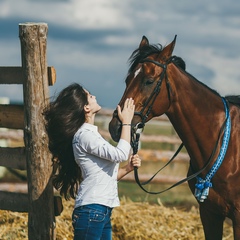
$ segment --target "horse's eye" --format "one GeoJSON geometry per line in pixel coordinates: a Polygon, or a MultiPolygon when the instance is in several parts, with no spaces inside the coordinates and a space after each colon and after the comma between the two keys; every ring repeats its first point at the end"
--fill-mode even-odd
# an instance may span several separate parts
{"type": "Polygon", "coordinates": [[[149,79],[145,82],[145,85],[151,85],[154,81],[155,80],[149,79]]]}

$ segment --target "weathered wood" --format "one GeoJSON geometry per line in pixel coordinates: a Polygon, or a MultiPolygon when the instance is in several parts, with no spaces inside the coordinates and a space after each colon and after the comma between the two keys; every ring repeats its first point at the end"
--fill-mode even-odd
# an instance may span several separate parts
{"type": "Polygon", "coordinates": [[[23,74],[22,67],[13,67],[3,66],[5,67],[0,67],[0,84],[22,84],[23,82],[23,74]]]}
{"type": "MultiPolygon", "coordinates": [[[[23,68],[21,67],[16,66],[16,67],[15,67],[4,66],[0,67],[0,84],[23,84],[24,79],[24,75],[23,68]]],[[[55,84],[56,80],[56,71],[54,67],[50,66],[47,70],[48,70],[48,82],[49,86],[51,86],[55,84]]]]}
{"type": "Polygon", "coordinates": [[[28,212],[28,206],[29,208],[28,201],[28,194],[26,193],[18,193],[14,192],[0,191],[0,205],[2,210],[7,210],[21,212],[28,212]]]}
{"type": "Polygon", "coordinates": [[[10,105],[6,104],[8,105],[0,105],[0,127],[14,129],[23,129],[24,127],[24,109],[23,105],[10,105]]]}
{"type": "Polygon", "coordinates": [[[2,166],[17,169],[22,170],[26,170],[26,162],[25,147],[7,148],[9,147],[0,147],[0,166],[2,166]]]}
{"type": "Polygon", "coordinates": [[[54,67],[49,67],[47,68],[48,72],[48,85],[51,86],[55,84],[56,80],[56,71],[54,67]]]}
{"type": "Polygon", "coordinates": [[[35,240],[42,239],[46,240],[50,239],[54,239],[55,221],[53,203],[53,188],[51,180],[51,176],[52,168],[50,159],[51,159],[47,144],[48,142],[47,134],[45,133],[44,120],[42,114],[43,109],[48,102],[49,97],[48,86],[48,76],[46,54],[48,25],[44,23],[26,23],[24,24],[19,24],[19,33],[21,45],[22,59],[22,65],[24,73],[23,91],[24,99],[24,139],[26,150],[26,155],[28,178],[29,214],[28,212],[28,236],[29,240],[35,240]]]}
{"type": "Polygon", "coordinates": [[[8,129],[4,129],[3,132],[0,128],[0,139],[14,141],[12,142],[17,142],[20,144],[17,146],[23,146],[23,132],[22,130],[8,129]]]}
{"type": "MultiPolygon", "coordinates": [[[[1,210],[15,211],[18,212],[27,212],[29,211],[28,194],[26,193],[14,192],[4,191],[0,191],[0,202],[1,210]]],[[[55,216],[59,216],[63,210],[62,198],[59,196],[55,195],[54,198],[54,212],[55,216]]]]}

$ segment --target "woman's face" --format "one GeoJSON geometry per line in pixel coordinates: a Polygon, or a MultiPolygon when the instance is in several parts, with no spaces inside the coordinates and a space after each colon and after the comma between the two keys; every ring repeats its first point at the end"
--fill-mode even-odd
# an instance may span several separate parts
{"type": "Polygon", "coordinates": [[[93,113],[97,113],[101,108],[102,107],[98,104],[95,96],[90,94],[86,89],[85,91],[87,95],[88,103],[87,107],[88,105],[89,111],[91,111],[93,113]]]}

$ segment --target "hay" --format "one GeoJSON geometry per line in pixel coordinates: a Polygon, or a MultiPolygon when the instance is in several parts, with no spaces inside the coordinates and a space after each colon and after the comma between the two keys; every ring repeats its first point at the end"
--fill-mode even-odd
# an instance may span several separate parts
{"type": "MultiPolygon", "coordinates": [[[[198,210],[196,207],[192,207],[190,211],[186,211],[173,208],[169,208],[162,205],[158,198],[158,204],[152,205],[146,202],[133,202],[125,198],[121,198],[121,206],[114,209],[112,216],[113,240],[157,240],[162,239],[171,240],[175,239],[186,240],[200,240],[204,239],[203,232],[198,210]]],[[[4,240],[27,239],[27,213],[19,213],[1,210],[0,211],[1,218],[0,223],[0,239],[4,240]]],[[[56,233],[57,231],[56,240],[71,240],[73,236],[71,222],[71,216],[73,208],[73,201],[64,202],[64,210],[60,216],[56,217],[56,233]]],[[[231,226],[224,224],[224,240],[233,239],[231,226]]]]}
{"type": "MultiPolygon", "coordinates": [[[[200,220],[198,208],[193,206],[189,211],[180,210],[175,208],[168,208],[162,205],[160,199],[158,199],[158,204],[152,205],[146,202],[137,203],[123,198],[121,202],[121,207],[115,208],[113,212],[112,220],[113,232],[113,240],[158,240],[162,239],[171,240],[200,240],[204,239],[204,235],[202,225],[200,220]]],[[[231,226],[225,223],[224,226],[224,240],[233,239],[232,230],[231,226]]]]}
{"type": "Polygon", "coordinates": [[[186,239],[190,240],[195,239],[204,239],[203,235],[202,226],[200,222],[198,212],[196,208],[194,207],[188,212],[178,210],[175,208],[170,209],[163,206],[159,200],[159,205],[151,205],[148,203],[134,203],[127,201],[122,204],[121,208],[116,208],[114,211],[112,223],[113,223],[113,233],[114,239],[123,240],[129,239],[136,240],[143,240],[176,239],[186,239]]]}

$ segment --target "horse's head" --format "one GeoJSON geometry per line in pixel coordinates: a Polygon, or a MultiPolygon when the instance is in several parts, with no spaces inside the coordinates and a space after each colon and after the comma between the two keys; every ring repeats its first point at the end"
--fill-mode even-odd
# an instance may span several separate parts
{"type": "MultiPolygon", "coordinates": [[[[133,98],[135,103],[135,110],[134,117],[132,121],[132,128],[136,130],[138,128],[143,128],[146,122],[147,122],[154,117],[159,116],[166,112],[170,104],[170,88],[166,73],[167,69],[167,66],[171,60],[171,56],[175,45],[176,35],[172,42],[164,48],[160,45],[150,45],[148,39],[144,36],[143,36],[138,49],[133,52],[129,60],[131,64],[125,83],[126,83],[126,88],[122,97],[119,103],[120,107],[122,108],[126,98],[133,98]]],[[[120,137],[121,127],[121,123],[117,115],[116,109],[113,114],[113,117],[109,125],[110,134],[114,141],[118,141],[120,137]]]]}

